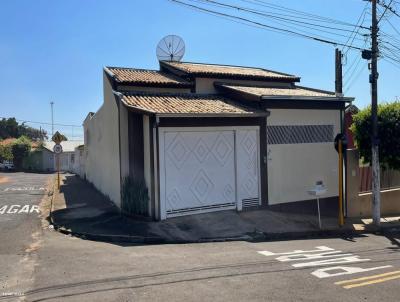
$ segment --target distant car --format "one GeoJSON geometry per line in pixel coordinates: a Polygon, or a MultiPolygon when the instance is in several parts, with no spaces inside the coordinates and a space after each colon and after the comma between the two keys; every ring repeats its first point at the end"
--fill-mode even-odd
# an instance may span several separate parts
{"type": "Polygon", "coordinates": [[[11,171],[13,171],[15,168],[13,163],[11,162],[6,161],[2,163],[0,163],[0,170],[11,171]]]}

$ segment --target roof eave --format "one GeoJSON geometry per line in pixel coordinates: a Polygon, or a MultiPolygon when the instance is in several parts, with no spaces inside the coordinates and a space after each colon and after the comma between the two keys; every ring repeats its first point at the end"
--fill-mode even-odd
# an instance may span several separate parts
{"type": "Polygon", "coordinates": [[[108,75],[114,79],[116,79],[116,77],[114,73],[106,66],[104,66],[103,69],[108,75]]]}
{"type": "Polygon", "coordinates": [[[264,112],[244,113],[194,113],[156,113],[155,115],[160,118],[164,117],[174,117],[178,118],[183,117],[267,117],[271,114],[270,113],[269,111],[264,112]]]}
{"type": "Polygon", "coordinates": [[[219,82],[215,82],[214,85],[215,88],[223,93],[226,93],[233,98],[237,99],[241,97],[242,97],[250,101],[261,101],[261,100],[260,96],[250,93],[243,91],[242,91],[228,87],[225,86],[224,83],[219,82]]]}
{"type": "Polygon", "coordinates": [[[130,104],[125,101],[123,95],[118,92],[116,94],[114,91],[114,94],[118,96],[120,101],[128,110],[133,111],[137,113],[148,115],[152,115],[157,113],[154,111],[148,110],[135,106],[134,106],[130,104]]]}
{"type": "Polygon", "coordinates": [[[282,74],[282,77],[253,76],[249,75],[240,75],[224,74],[201,72],[191,72],[187,71],[175,66],[168,64],[168,61],[159,61],[161,67],[165,68],[178,76],[182,77],[182,76],[191,78],[196,77],[209,78],[224,79],[247,80],[263,81],[292,83],[295,82],[300,82],[300,77],[293,76],[284,74],[282,74]]]}
{"type": "Polygon", "coordinates": [[[339,97],[331,96],[333,97],[315,96],[305,96],[281,95],[277,96],[261,95],[261,100],[293,100],[314,101],[332,101],[350,103],[354,101],[354,98],[350,97],[339,97]]]}
{"type": "Polygon", "coordinates": [[[221,74],[204,73],[197,72],[195,73],[191,73],[190,75],[195,77],[206,78],[224,79],[237,80],[261,81],[268,82],[280,82],[287,83],[300,82],[300,78],[298,77],[292,78],[286,77],[288,78],[281,77],[283,78],[277,77],[271,77],[244,75],[221,74]]]}

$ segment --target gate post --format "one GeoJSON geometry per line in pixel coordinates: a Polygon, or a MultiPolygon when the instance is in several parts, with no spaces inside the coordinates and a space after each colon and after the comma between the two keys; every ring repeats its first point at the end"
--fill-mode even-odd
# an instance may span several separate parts
{"type": "Polygon", "coordinates": [[[359,170],[359,153],[357,149],[346,149],[347,155],[347,165],[346,174],[347,188],[346,192],[347,210],[347,217],[359,217],[362,213],[360,204],[358,196],[359,192],[360,177],[359,170]]]}

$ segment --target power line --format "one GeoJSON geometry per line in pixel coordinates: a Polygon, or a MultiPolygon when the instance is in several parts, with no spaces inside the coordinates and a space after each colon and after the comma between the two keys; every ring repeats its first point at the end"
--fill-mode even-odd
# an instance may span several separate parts
{"type": "MultiPolygon", "coordinates": [[[[382,31],[381,32],[380,30],[381,36],[385,36],[386,38],[391,40],[392,42],[390,42],[391,43],[394,42],[392,43],[398,43],[399,47],[400,45],[400,39],[397,39],[395,36],[391,35],[390,35],[382,31]]],[[[385,41],[381,39],[381,42],[388,43],[389,43],[389,42],[389,41],[385,41]]]]}
{"type": "MultiPolygon", "coordinates": [[[[290,30],[277,27],[269,25],[259,22],[255,21],[245,18],[216,11],[194,5],[177,0],[170,0],[170,1],[184,6],[193,8],[200,11],[214,14],[220,16],[229,17],[227,18],[232,18],[246,22],[260,26],[268,30],[278,31],[282,33],[296,35],[296,36],[316,41],[327,44],[338,46],[344,46],[345,44],[341,42],[333,41],[326,39],[319,38],[314,36],[304,34],[290,30]]],[[[362,48],[354,46],[350,46],[350,48],[359,50],[363,50],[362,48]]]]}
{"type": "MultiPolygon", "coordinates": [[[[297,14],[293,16],[291,17],[302,18],[297,16],[296,15],[308,16],[307,17],[307,19],[319,20],[321,22],[337,24],[340,24],[346,26],[354,27],[355,25],[348,22],[343,21],[334,19],[332,18],[323,17],[318,15],[305,12],[298,10],[285,7],[280,5],[274,4],[259,0],[242,0],[243,2],[250,3],[260,6],[274,9],[280,11],[288,12],[292,14],[297,14]]],[[[369,27],[361,27],[368,30],[369,30],[369,27]]]]}
{"type": "Polygon", "coordinates": [[[400,33],[398,29],[394,26],[386,16],[384,16],[384,18],[396,33],[400,35],[400,33]]]}
{"type": "Polygon", "coordinates": [[[361,63],[360,68],[358,67],[360,62],[361,62],[361,58],[360,60],[357,64],[351,75],[349,76],[348,80],[348,84],[346,85],[345,92],[347,93],[353,85],[354,84],[355,84],[359,77],[362,73],[364,70],[364,65],[362,64],[361,63]]]}
{"type": "MultiPolygon", "coordinates": [[[[27,123],[40,124],[47,125],[51,126],[52,124],[53,123],[45,122],[40,122],[27,120],[19,119],[15,119],[15,120],[20,122],[27,123]]],[[[82,125],[63,124],[62,124],[55,123],[53,124],[59,126],[74,127],[82,127],[82,125]]],[[[0,117],[0,119],[9,119],[6,117],[0,117]]]]}
{"type": "MultiPolygon", "coordinates": [[[[388,5],[387,5],[384,3],[379,3],[381,6],[385,8],[385,13],[387,9],[388,10],[392,12],[392,13],[398,17],[400,17],[400,14],[395,10],[391,7],[390,8],[390,4],[388,5]]],[[[392,3],[392,2],[393,1],[389,2],[392,3]]]]}
{"type": "MultiPolygon", "coordinates": [[[[265,11],[259,11],[251,9],[236,6],[223,3],[217,1],[209,0],[186,0],[189,1],[209,5],[216,7],[226,7],[232,9],[239,10],[257,15],[265,18],[272,19],[271,22],[274,22],[283,26],[290,29],[291,28],[300,32],[310,35],[318,36],[320,38],[329,40],[331,37],[324,37],[319,34],[315,34],[312,32],[306,32],[308,31],[298,29],[297,27],[300,26],[304,28],[307,28],[313,31],[317,31],[325,33],[329,35],[333,35],[343,37],[348,37],[342,34],[319,28],[322,27],[335,30],[339,28],[323,26],[324,25],[316,24],[285,18],[277,17],[273,15],[269,14],[264,14],[265,11]],[[283,23],[275,20],[285,20],[286,23],[283,23]],[[291,26],[287,24],[297,25],[295,27],[291,26]],[[301,24],[295,23],[300,22],[301,24]]],[[[362,41],[363,39],[357,38],[358,41],[362,41]]],[[[350,32],[352,30],[344,30],[350,32]]],[[[353,39],[356,39],[355,35],[353,39]]]]}
{"type": "Polygon", "coordinates": [[[392,4],[393,0],[391,0],[389,4],[387,5],[389,6],[384,6],[385,8],[384,12],[382,13],[378,21],[377,20],[378,24],[379,24],[379,23],[384,16],[391,4],[392,4]]]}
{"type": "MultiPolygon", "coordinates": [[[[346,44],[346,46],[342,48],[342,51],[345,51],[344,50],[347,46],[348,45],[353,45],[354,40],[359,31],[360,27],[364,22],[366,16],[368,5],[368,3],[367,2],[364,8],[357,21],[356,26],[354,26],[354,28],[353,32],[349,37],[345,44],[346,44]],[[350,44],[348,44],[350,40],[351,39],[351,41],[350,44]],[[354,37],[353,34],[355,32],[356,32],[354,35],[354,37]],[[351,38],[352,36],[353,36],[352,40],[351,38]]],[[[347,54],[350,49],[348,47],[344,55],[348,55],[347,54]]]]}
{"type": "Polygon", "coordinates": [[[348,32],[354,32],[352,31],[353,30],[336,27],[329,26],[302,21],[296,20],[294,20],[290,18],[277,16],[260,11],[251,9],[245,7],[228,4],[217,1],[211,0],[203,0],[203,2],[211,3],[216,5],[233,9],[240,11],[242,11],[260,16],[270,18],[281,20],[293,23],[302,24],[308,25],[316,27],[329,29],[348,32]]]}
{"type": "MultiPolygon", "coordinates": [[[[399,58],[400,58],[400,54],[398,52],[400,49],[400,48],[399,48],[395,46],[394,45],[395,49],[389,47],[385,45],[380,44],[383,46],[381,47],[389,51],[395,56],[399,58]]],[[[387,43],[390,45],[392,45],[388,42],[384,42],[387,43]]]]}

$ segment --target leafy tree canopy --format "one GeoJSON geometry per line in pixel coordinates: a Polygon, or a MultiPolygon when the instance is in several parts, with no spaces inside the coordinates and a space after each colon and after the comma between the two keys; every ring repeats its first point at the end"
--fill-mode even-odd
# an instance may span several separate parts
{"type": "Polygon", "coordinates": [[[14,160],[13,159],[11,144],[7,144],[9,145],[0,145],[0,162],[3,162],[5,160],[10,161],[14,160]]]}
{"type": "MultiPolygon", "coordinates": [[[[380,162],[382,167],[390,169],[400,170],[400,102],[380,104],[378,107],[378,135],[380,143],[379,154],[380,162]]],[[[369,107],[360,111],[355,115],[353,117],[353,123],[351,127],[357,147],[365,163],[371,163],[371,135],[372,131],[371,108],[369,107]]]]}
{"type": "Polygon", "coordinates": [[[6,118],[8,119],[2,118],[4,119],[0,119],[0,139],[12,138],[16,138],[21,136],[25,136],[33,140],[37,141],[37,140],[41,141],[42,140],[47,139],[47,131],[41,130],[28,126],[23,123],[19,124],[15,118],[6,118]]]}
{"type": "Polygon", "coordinates": [[[31,149],[31,142],[29,138],[25,136],[22,136],[19,138],[12,144],[11,149],[13,157],[14,164],[16,168],[21,168],[22,166],[23,158],[29,155],[29,153],[31,149]]]}

